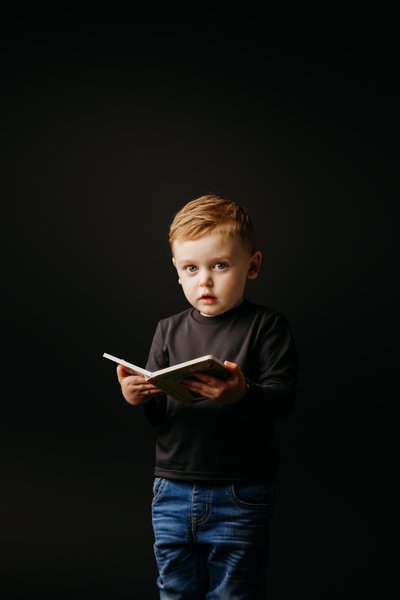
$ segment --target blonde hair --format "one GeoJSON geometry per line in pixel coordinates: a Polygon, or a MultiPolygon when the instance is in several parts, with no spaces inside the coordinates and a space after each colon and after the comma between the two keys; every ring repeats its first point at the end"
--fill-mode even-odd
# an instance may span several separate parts
{"type": "Polygon", "coordinates": [[[172,248],[174,240],[195,240],[207,234],[220,233],[227,236],[239,234],[244,244],[252,254],[256,251],[254,228],[249,215],[243,207],[228,198],[212,194],[208,194],[197,198],[187,203],[175,216],[170,226],[169,235],[169,240],[172,248]]]}

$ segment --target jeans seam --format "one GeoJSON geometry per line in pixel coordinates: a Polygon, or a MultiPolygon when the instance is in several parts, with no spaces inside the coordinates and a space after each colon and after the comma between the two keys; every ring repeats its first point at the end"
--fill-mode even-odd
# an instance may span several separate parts
{"type": "Polygon", "coordinates": [[[209,519],[210,513],[210,507],[211,503],[210,500],[210,496],[212,496],[212,490],[210,490],[206,497],[205,502],[205,511],[204,515],[199,518],[195,518],[193,513],[194,511],[194,496],[196,485],[194,484],[193,486],[191,500],[191,528],[194,541],[196,536],[197,530],[196,532],[198,526],[205,523],[209,519]]]}
{"type": "Polygon", "coordinates": [[[166,485],[167,480],[164,478],[160,478],[160,480],[157,485],[155,493],[152,500],[152,504],[154,504],[158,501],[161,496],[166,485]]]}

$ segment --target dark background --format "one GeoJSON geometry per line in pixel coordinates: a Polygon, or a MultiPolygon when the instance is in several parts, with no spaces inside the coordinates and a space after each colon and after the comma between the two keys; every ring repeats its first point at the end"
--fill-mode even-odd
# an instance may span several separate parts
{"type": "Polygon", "coordinates": [[[302,360],[296,410],[278,424],[276,442],[282,456],[273,529],[269,587],[271,600],[359,598],[395,598],[398,592],[396,519],[398,508],[397,415],[398,275],[395,239],[398,228],[398,18],[391,17],[336,18],[330,13],[279,20],[248,10],[247,14],[201,6],[186,8],[150,6],[147,11],[105,6],[88,9],[26,9],[3,14],[1,44],[3,259],[3,382],[1,430],[1,597],[5,600],[98,598],[156,600],[150,509],[153,460],[153,435],[141,412],[122,401],[112,364],[101,358],[104,351],[144,365],[157,320],[187,307],[171,264],[167,239],[169,221],[185,202],[207,192],[226,194],[244,205],[253,217],[264,259],[260,280],[249,283],[248,298],[284,311],[292,326],[302,360]]]}

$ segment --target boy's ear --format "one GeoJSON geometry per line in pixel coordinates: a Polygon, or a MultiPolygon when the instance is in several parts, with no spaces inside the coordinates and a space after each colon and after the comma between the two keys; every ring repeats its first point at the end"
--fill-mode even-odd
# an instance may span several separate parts
{"type": "MultiPolygon", "coordinates": [[[[172,257],[172,262],[175,268],[177,269],[177,267],[176,262],[174,257],[172,257]]],[[[179,277],[178,279],[178,283],[181,284],[181,281],[179,277]]]]}
{"type": "Polygon", "coordinates": [[[257,278],[261,266],[262,256],[262,255],[261,251],[256,251],[251,258],[251,260],[248,272],[247,278],[249,279],[253,279],[257,278]]]}

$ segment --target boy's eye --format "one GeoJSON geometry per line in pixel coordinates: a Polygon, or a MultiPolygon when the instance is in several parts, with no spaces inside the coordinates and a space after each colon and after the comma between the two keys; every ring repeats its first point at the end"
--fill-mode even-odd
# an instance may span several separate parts
{"type": "Polygon", "coordinates": [[[227,264],[222,262],[221,262],[214,264],[214,268],[218,270],[223,270],[227,268],[227,264]]]}
{"type": "Polygon", "coordinates": [[[194,265],[189,265],[184,268],[189,272],[191,272],[191,273],[196,271],[197,267],[194,265]]]}

